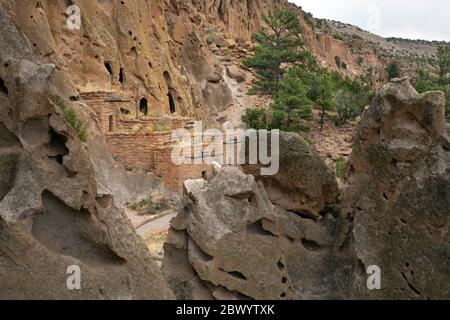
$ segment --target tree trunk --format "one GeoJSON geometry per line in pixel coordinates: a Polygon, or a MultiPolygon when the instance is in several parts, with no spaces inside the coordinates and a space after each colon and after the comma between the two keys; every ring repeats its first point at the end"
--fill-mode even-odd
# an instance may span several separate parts
{"type": "Polygon", "coordinates": [[[291,117],[291,112],[289,109],[288,113],[287,122],[287,130],[289,130],[291,125],[292,120],[291,117]]]}
{"type": "Polygon", "coordinates": [[[321,131],[322,133],[324,124],[325,112],[325,108],[326,107],[322,106],[322,111],[320,124],[321,124],[320,132],[321,131]]]}

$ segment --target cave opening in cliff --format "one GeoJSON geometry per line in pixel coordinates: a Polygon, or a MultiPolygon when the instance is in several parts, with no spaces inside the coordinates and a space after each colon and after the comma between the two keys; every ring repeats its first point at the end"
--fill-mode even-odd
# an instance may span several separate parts
{"type": "Polygon", "coordinates": [[[141,113],[145,116],[149,115],[148,114],[148,101],[144,96],[140,101],[139,105],[139,109],[141,113]]]}
{"type": "Polygon", "coordinates": [[[0,92],[6,94],[8,94],[8,90],[4,82],[4,81],[0,76],[0,92]]]}
{"type": "Polygon", "coordinates": [[[123,85],[125,81],[124,69],[122,68],[120,68],[119,77],[119,82],[123,85]]]}
{"type": "Polygon", "coordinates": [[[114,128],[114,118],[111,114],[111,116],[109,116],[109,132],[113,132],[114,128]]]}
{"type": "Polygon", "coordinates": [[[169,105],[170,111],[172,114],[176,113],[176,110],[175,101],[172,94],[170,92],[168,93],[169,105]]]}
{"type": "Polygon", "coordinates": [[[105,64],[104,65],[110,76],[110,81],[111,81],[113,74],[112,67],[110,63],[109,62],[105,62],[105,64]]]}

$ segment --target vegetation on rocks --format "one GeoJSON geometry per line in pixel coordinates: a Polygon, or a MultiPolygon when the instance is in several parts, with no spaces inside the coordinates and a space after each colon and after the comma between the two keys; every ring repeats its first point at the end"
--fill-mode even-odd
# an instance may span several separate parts
{"type": "Polygon", "coordinates": [[[86,129],[86,125],[79,119],[78,118],[74,110],[66,106],[63,99],[59,96],[55,95],[53,97],[53,102],[63,111],[66,122],[70,124],[70,125],[76,132],[79,138],[82,142],[86,142],[87,140],[88,135],[86,129]]]}

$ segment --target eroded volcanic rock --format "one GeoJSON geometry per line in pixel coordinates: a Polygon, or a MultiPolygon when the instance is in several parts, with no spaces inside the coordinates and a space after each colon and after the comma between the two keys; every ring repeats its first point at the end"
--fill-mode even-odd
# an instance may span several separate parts
{"type": "MultiPolygon", "coordinates": [[[[122,210],[117,207],[105,172],[114,165],[107,154],[102,154],[102,161],[92,156],[107,148],[89,108],[82,103],[71,102],[69,98],[78,95],[66,75],[51,64],[42,64],[32,53],[31,45],[18,30],[5,11],[0,9],[0,85],[0,299],[171,299],[173,295],[166,285],[161,273],[142,240],[137,236],[122,210]],[[81,290],[69,290],[66,286],[68,266],[76,265],[81,268],[81,290]],[[67,114],[70,109],[80,121],[87,124],[88,137],[85,144],[83,137],[69,124],[67,114]]],[[[117,190],[126,182],[118,179],[114,181],[117,190]]],[[[141,183],[150,187],[151,180],[141,183]]]]}
{"type": "Polygon", "coordinates": [[[376,265],[380,267],[382,272],[382,290],[371,292],[368,296],[372,298],[432,299],[450,298],[450,248],[449,227],[450,205],[450,162],[449,133],[450,127],[444,120],[444,96],[442,92],[430,92],[419,95],[411,85],[407,79],[397,79],[386,86],[372,104],[364,113],[349,164],[343,203],[344,211],[355,219],[353,232],[355,253],[364,266],[376,265]]]}
{"type": "Polygon", "coordinates": [[[293,299],[338,298],[349,297],[349,288],[353,287],[357,265],[347,246],[348,222],[340,218],[338,208],[325,207],[330,201],[323,201],[328,197],[337,201],[337,185],[332,173],[315,153],[296,135],[289,134],[282,137],[282,151],[289,146],[292,152],[284,154],[288,159],[295,154],[296,161],[287,160],[284,156],[279,176],[270,181],[268,189],[252,175],[246,175],[237,167],[223,167],[210,182],[199,180],[185,182],[184,207],[179,216],[172,221],[172,227],[165,250],[166,254],[163,266],[163,271],[178,298],[183,299],[199,298],[236,299],[293,299]],[[292,201],[275,201],[277,194],[284,195],[279,199],[287,199],[289,194],[276,193],[271,188],[276,181],[278,186],[298,186],[290,194],[305,206],[297,212],[285,208],[292,209],[292,201]],[[316,177],[314,189],[301,189],[309,184],[308,177],[316,177]],[[305,167],[288,178],[288,174],[303,163],[305,167]],[[314,208],[317,215],[305,213],[306,208],[314,208]],[[298,146],[291,141],[299,142],[298,146]]]}

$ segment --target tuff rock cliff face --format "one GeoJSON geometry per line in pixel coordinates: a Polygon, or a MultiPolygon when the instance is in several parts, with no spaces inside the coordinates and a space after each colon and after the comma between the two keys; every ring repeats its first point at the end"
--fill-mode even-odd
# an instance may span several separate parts
{"type": "Polygon", "coordinates": [[[241,37],[246,40],[260,28],[262,15],[282,1],[271,0],[261,1],[170,1],[156,0],[124,1],[112,0],[92,1],[88,0],[70,1],[17,1],[1,0],[2,8],[10,13],[13,20],[25,37],[34,54],[40,57],[42,62],[55,64],[58,69],[70,75],[70,80],[80,92],[115,91],[121,98],[130,100],[127,112],[136,113],[136,102],[144,96],[148,101],[150,113],[155,116],[169,114],[169,93],[176,105],[176,111],[179,115],[192,116],[210,123],[214,111],[208,98],[225,92],[225,96],[220,97],[220,104],[228,106],[233,97],[227,86],[220,81],[224,70],[224,63],[218,60],[208,46],[206,40],[208,33],[219,41],[241,37]],[[68,7],[73,4],[80,6],[82,21],[81,30],[69,30],[66,24],[68,7]],[[219,79],[214,82],[207,79],[219,79]]]}
{"type": "Polygon", "coordinates": [[[155,262],[150,256],[144,243],[136,234],[119,206],[123,195],[119,189],[126,189],[128,199],[132,198],[143,192],[141,188],[156,188],[159,182],[154,178],[143,175],[139,178],[120,170],[108,154],[104,141],[87,106],[80,103],[73,103],[68,99],[55,104],[54,95],[66,97],[77,95],[65,72],[59,71],[56,65],[42,63],[32,51],[30,45],[3,8],[0,13],[1,30],[0,36],[0,74],[1,78],[0,111],[0,299],[169,299],[173,298],[155,262]],[[76,111],[80,116],[87,120],[89,137],[85,144],[81,142],[76,132],[65,120],[61,104],[76,111]],[[68,266],[79,265],[82,275],[81,290],[67,290],[66,283],[68,266]]]}
{"type": "Polygon", "coordinates": [[[373,297],[381,298],[424,299],[438,299],[450,296],[450,243],[449,239],[450,195],[450,165],[449,140],[450,126],[444,119],[444,96],[442,92],[430,92],[419,95],[411,85],[407,79],[398,79],[385,87],[369,108],[364,113],[350,159],[342,203],[343,213],[353,221],[353,246],[356,255],[364,266],[377,265],[383,270],[383,290],[372,292],[373,297]]]}

